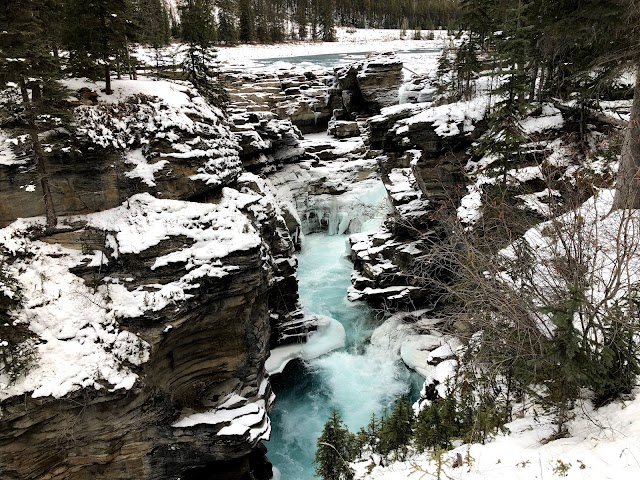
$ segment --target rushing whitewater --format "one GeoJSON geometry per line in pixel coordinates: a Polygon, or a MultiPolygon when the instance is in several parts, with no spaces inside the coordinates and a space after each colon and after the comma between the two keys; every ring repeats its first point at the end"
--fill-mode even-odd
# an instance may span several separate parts
{"type": "Polygon", "coordinates": [[[377,416],[390,407],[397,398],[409,392],[411,376],[392,348],[370,345],[368,340],[377,324],[373,311],[364,304],[350,302],[345,298],[353,265],[345,257],[347,236],[316,234],[306,237],[299,260],[299,285],[301,301],[308,312],[325,315],[338,320],[344,325],[347,336],[345,348],[306,362],[292,362],[282,374],[271,377],[278,400],[271,417],[274,428],[271,441],[267,444],[270,458],[279,472],[275,477],[284,480],[310,480],[315,478],[313,460],[317,439],[332,409],[336,409],[342,416],[349,428],[354,432],[367,423],[374,412],[377,416]]]}

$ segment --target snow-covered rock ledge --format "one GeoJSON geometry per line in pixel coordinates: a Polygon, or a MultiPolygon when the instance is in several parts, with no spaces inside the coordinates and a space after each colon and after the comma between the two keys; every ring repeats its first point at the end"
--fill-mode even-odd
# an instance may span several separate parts
{"type": "Polygon", "coordinates": [[[345,346],[346,339],[346,335],[344,327],[340,322],[332,318],[320,315],[313,315],[312,318],[308,319],[308,323],[317,325],[317,330],[308,336],[305,343],[299,343],[280,346],[271,350],[270,355],[265,364],[266,371],[271,375],[282,373],[288,363],[292,360],[297,359],[310,360],[345,346]]]}
{"type": "Polygon", "coordinates": [[[240,177],[239,148],[220,111],[206,104],[189,85],[175,82],[115,82],[115,100],[128,99],[124,102],[82,107],[76,116],[82,135],[50,161],[53,202],[58,214],[58,228],[46,230],[42,216],[16,220],[16,212],[42,214],[42,204],[32,200],[42,194],[32,188],[20,189],[18,197],[2,183],[4,171],[31,186],[31,167],[12,160],[19,152],[12,148],[1,150],[0,181],[0,203],[5,227],[0,230],[0,477],[4,479],[41,478],[72,479],[95,475],[116,480],[179,478],[188,470],[224,467],[239,478],[255,463],[265,467],[260,441],[269,436],[268,412],[273,396],[263,367],[269,351],[271,317],[289,311],[297,304],[297,289],[276,304],[271,290],[295,279],[294,245],[272,195],[257,176],[240,177]],[[216,412],[231,416],[223,422],[174,427],[182,417],[216,412]],[[88,155],[78,163],[74,147],[88,155]]]}

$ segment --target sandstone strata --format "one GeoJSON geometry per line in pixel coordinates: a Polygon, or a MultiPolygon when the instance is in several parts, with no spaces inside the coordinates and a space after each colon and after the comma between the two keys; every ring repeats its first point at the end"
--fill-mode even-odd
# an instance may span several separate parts
{"type": "MultiPolygon", "coordinates": [[[[19,302],[0,302],[2,321],[13,321],[15,332],[26,325],[23,338],[2,334],[0,361],[25,351],[25,369],[7,376],[4,362],[0,384],[0,477],[7,480],[34,478],[63,479],[228,479],[271,478],[271,470],[260,442],[270,435],[268,412],[274,399],[263,367],[271,345],[296,340],[313,326],[299,324],[294,246],[283,212],[263,179],[242,173],[241,149],[218,111],[207,106],[187,84],[169,84],[183,102],[140,95],[121,108],[116,122],[110,105],[84,106],[76,111],[81,135],[59,140],[48,156],[55,207],[60,219],[57,230],[46,232],[38,219],[13,222],[0,232],[0,241],[7,275],[16,282],[19,302]],[[56,351],[67,354],[49,363],[56,351]],[[143,128],[134,121],[149,116],[143,128]]],[[[5,226],[20,216],[43,215],[39,189],[28,163],[27,146],[16,145],[13,162],[0,166],[3,199],[0,219],[5,226]],[[20,189],[10,185],[35,186],[20,189]]],[[[265,137],[271,135],[273,156],[280,150],[278,122],[260,126],[265,137]]]]}

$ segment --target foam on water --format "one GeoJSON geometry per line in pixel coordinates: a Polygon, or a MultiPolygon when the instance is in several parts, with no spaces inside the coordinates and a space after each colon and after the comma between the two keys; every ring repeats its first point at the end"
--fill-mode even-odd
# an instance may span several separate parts
{"type": "Polygon", "coordinates": [[[372,414],[378,415],[391,407],[396,398],[410,391],[410,375],[394,349],[369,344],[368,339],[377,323],[370,308],[363,304],[349,302],[346,297],[353,265],[345,258],[346,236],[315,234],[306,237],[299,260],[299,282],[301,302],[308,312],[325,315],[337,319],[344,325],[347,336],[346,348],[303,363],[299,361],[290,363],[282,373],[271,378],[277,397],[276,405],[272,415],[273,430],[272,439],[267,445],[270,459],[278,469],[280,480],[310,480],[315,478],[313,461],[317,439],[332,409],[336,409],[353,432],[367,424],[372,414]]]}

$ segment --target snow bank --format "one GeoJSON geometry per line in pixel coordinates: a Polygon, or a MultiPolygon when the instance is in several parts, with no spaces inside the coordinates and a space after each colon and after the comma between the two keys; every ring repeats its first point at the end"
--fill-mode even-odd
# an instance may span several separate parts
{"type": "Polygon", "coordinates": [[[301,344],[279,346],[272,350],[270,355],[265,364],[265,369],[270,375],[275,374],[282,373],[287,364],[292,360],[298,358],[305,360],[310,360],[321,356],[334,350],[345,347],[346,337],[346,333],[343,325],[338,321],[329,317],[321,315],[313,315],[317,320],[317,330],[310,335],[305,343],[301,344]]]}
{"type": "MultiPolygon", "coordinates": [[[[207,103],[188,82],[153,81],[143,78],[138,80],[113,80],[113,95],[99,95],[99,105],[85,105],[77,107],[74,112],[78,126],[78,134],[87,138],[89,142],[106,149],[113,149],[126,152],[125,162],[136,166],[124,175],[130,178],[139,178],[150,187],[155,186],[154,174],[165,168],[170,161],[195,162],[198,169],[188,178],[214,186],[222,184],[228,179],[238,175],[243,168],[238,155],[239,148],[236,137],[231,133],[221,110],[207,103]],[[157,142],[170,143],[170,151],[159,151],[160,160],[150,163],[148,157],[150,146],[157,142]]],[[[64,83],[70,89],[77,90],[84,87],[96,91],[100,91],[101,82],[92,82],[82,79],[67,79],[64,83]]]]}
{"type": "Polygon", "coordinates": [[[31,242],[23,235],[28,223],[18,221],[0,231],[0,247],[23,254],[9,268],[22,290],[22,308],[13,312],[12,324],[27,324],[37,340],[33,346],[33,359],[27,370],[14,381],[0,374],[0,401],[12,396],[30,393],[34,398],[49,396],[60,398],[70,392],[88,387],[111,390],[130,389],[135,383],[138,377],[127,365],[139,365],[147,361],[149,356],[149,345],[132,332],[120,329],[113,310],[103,292],[94,290],[85,284],[83,280],[68,270],[87,257],[76,251],[38,241],[31,242]]]}
{"type": "MultiPolygon", "coordinates": [[[[465,444],[445,453],[443,457],[441,477],[459,480],[534,480],[558,478],[573,480],[609,479],[613,480],[634,479],[640,477],[640,442],[640,423],[636,420],[640,414],[640,390],[636,388],[634,400],[616,402],[595,411],[588,403],[582,403],[574,409],[575,418],[567,426],[572,433],[570,437],[552,441],[542,445],[541,441],[551,435],[556,428],[551,417],[541,416],[531,409],[525,412],[524,416],[506,425],[510,433],[498,435],[485,444],[465,444]],[[458,454],[464,459],[460,467],[454,468],[453,464],[458,454]]],[[[397,480],[422,476],[436,477],[437,466],[430,453],[411,456],[405,462],[395,462],[386,467],[376,467],[368,474],[366,470],[369,462],[356,463],[356,479],[397,480]]]]}
{"type": "Polygon", "coordinates": [[[400,137],[409,132],[413,126],[427,123],[432,124],[436,134],[442,137],[454,136],[471,132],[475,129],[474,123],[484,118],[490,101],[488,96],[480,96],[469,101],[452,103],[429,108],[407,119],[400,120],[394,125],[393,129],[396,135],[400,137]]]}
{"type": "Polygon", "coordinates": [[[190,103],[192,94],[190,86],[183,82],[171,82],[163,80],[159,81],[139,76],[138,80],[112,79],[111,85],[113,93],[109,95],[102,93],[105,88],[105,81],[92,81],[88,79],[78,78],[72,78],[64,79],[62,82],[69,90],[76,91],[82,88],[88,88],[99,93],[98,99],[100,103],[106,103],[115,104],[126,101],[130,97],[136,95],[142,95],[160,98],[170,106],[174,108],[187,107],[190,103]]]}

